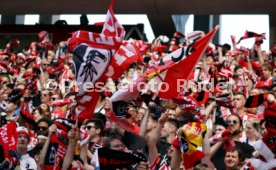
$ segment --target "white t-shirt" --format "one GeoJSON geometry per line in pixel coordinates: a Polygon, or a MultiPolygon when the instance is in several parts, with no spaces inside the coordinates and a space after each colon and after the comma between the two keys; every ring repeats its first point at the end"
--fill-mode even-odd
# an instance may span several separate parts
{"type": "Polygon", "coordinates": [[[22,157],[20,159],[20,170],[37,170],[37,165],[35,161],[32,157],[29,156],[29,154],[24,154],[26,155],[22,155],[22,157]]]}

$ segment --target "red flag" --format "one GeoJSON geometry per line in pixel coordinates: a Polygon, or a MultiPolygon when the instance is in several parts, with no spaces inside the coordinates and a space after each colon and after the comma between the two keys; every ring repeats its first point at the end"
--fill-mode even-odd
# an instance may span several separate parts
{"type": "Polygon", "coordinates": [[[16,150],[17,136],[16,126],[16,122],[13,121],[0,128],[0,142],[4,151],[4,156],[10,160],[12,160],[12,157],[10,156],[8,151],[11,150],[16,150]]]}
{"type": "MultiPolygon", "coordinates": [[[[168,99],[177,97],[178,95],[177,87],[176,83],[179,78],[187,79],[190,73],[203,52],[204,52],[209,42],[214,35],[218,28],[217,27],[214,29],[204,37],[200,39],[191,45],[187,47],[183,47],[172,53],[162,59],[155,65],[151,68],[147,69],[136,81],[128,85],[128,87],[123,89],[118,90],[110,99],[112,110],[119,119],[122,125],[123,124],[125,128],[127,126],[126,130],[131,130],[131,125],[127,123],[125,115],[125,109],[127,100],[128,101],[136,100],[139,95],[141,90],[147,85],[148,81],[152,79],[152,78],[156,78],[155,81],[160,82],[164,82],[169,83],[170,87],[169,91],[165,93],[158,92],[159,97],[168,99]],[[192,49],[194,50],[192,54],[188,54],[192,49]],[[183,65],[185,67],[183,70],[183,65]]],[[[119,122],[117,119],[115,121],[119,122]]]]}
{"type": "Polygon", "coordinates": [[[185,47],[182,47],[179,49],[163,58],[155,65],[148,72],[152,74],[148,78],[154,77],[152,81],[157,82],[157,89],[152,89],[153,91],[157,91],[160,98],[169,99],[177,97],[180,90],[180,86],[184,84],[183,80],[187,80],[194,67],[198,61],[202,54],[203,54],[212,38],[215,34],[218,28],[217,26],[205,36],[191,44],[185,47]]]}
{"type": "Polygon", "coordinates": [[[73,51],[74,56],[73,56],[75,71],[79,89],[77,98],[78,106],[78,117],[80,123],[85,119],[89,119],[93,117],[94,109],[107,78],[118,79],[123,73],[133,62],[138,60],[141,58],[138,50],[129,42],[123,42],[125,31],[116,18],[113,11],[113,1],[112,1],[109,8],[102,32],[99,34],[86,31],[76,31],[68,42],[69,50],[73,51]],[[85,89],[87,83],[90,83],[89,88],[85,89]]]}

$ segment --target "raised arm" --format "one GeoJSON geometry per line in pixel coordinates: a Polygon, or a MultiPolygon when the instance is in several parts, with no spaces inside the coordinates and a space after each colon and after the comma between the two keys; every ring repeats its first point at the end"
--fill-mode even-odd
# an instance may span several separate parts
{"type": "Polygon", "coordinates": [[[257,46],[257,54],[260,67],[261,66],[264,64],[264,60],[261,50],[261,46],[257,46]]]}
{"type": "Polygon", "coordinates": [[[50,142],[52,134],[57,130],[57,126],[54,124],[53,124],[49,127],[49,131],[48,136],[42,150],[40,154],[39,165],[41,169],[42,170],[44,169],[44,165],[47,152],[50,142]]]}
{"type": "Polygon", "coordinates": [[[143,139],[147,142],[148,142],[148,138],[146,136],[147,127],[148,121],[150,114],[148,110],[146,110],[146,112],[141,123],[140,127],[139,136],[143,137],[141,138],[143,139]]]}
{"type": "Polygon", "coordinates": [[[210,103],[205,109],[205,116],[208,117],[209,117],[209,116],[213,109],[216,105],[216,101],[214,101],[210,103]]]}
{"type": "Polygon", "coordinates": [[[157,142],[159,139],[161,134],[160,132],[168,118],[168,112],[166,112],[168,111],[164,112],[161,116],[158,121],[157,127],[154,129],[152,134],[150,135],[148,143],[149,151],[149,160],[150,164],[152,164],[157,156],[158,156],[158,151],[156,146],[157,142]]]}
{"type": "Polygon", "coordinates": [[[211,161],[211,149],[209,140],[209,136],[213,135],[212,134],[212,130],[208,128],[207,129],[203,142],[202,151],[204,152],[205,156],[206,157],[202,158],[201,162],[204,163],[208,165],[208,167],[211,167],[211,169],[215,169],[215,168],[212,162],[211,161]]]}
{"type": "Polygon", "coordinates": [[[222,48],[220,45],[217,50],[218,52],[219,59],[219,63],[222,63],[225,59],[222,52],[222,48]]]}
{"type": "Polygon", "coordinates": [[[67,170],[70,166],[73,160],[74,156],[75,148],[76,148],[79,136],[79,129],[76,127],[75,127],[71,129],[68,134],[69,142],[68,148],[63,162],[62,169],[63,170],[67,170]]]}

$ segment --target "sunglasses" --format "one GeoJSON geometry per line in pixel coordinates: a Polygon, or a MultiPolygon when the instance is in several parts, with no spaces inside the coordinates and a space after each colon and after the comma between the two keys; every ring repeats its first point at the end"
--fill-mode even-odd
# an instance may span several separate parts
{"type": "Polygon", "coordinates": [[[96,128],[95,129],[97,128],[94,126],[86,126],[86,129],[89,130],[92,128],[96,128]]]}
{"type": "Polygon", "coordinates": [[[50,66],[50,64],[43,64],[43,66],[46,66],[44,67],[49,66],[50,66]]]}
{"type": "Polygon", "coordinates": [[[52,98],[50,99],[54,101],[57,100],[57,98],[53,98],[55,97],[52,98]]]}
{"type": "Polygon", "coordinates": [[[38,127],[38,130],[40,130],[44,131],[48,129],[48,127],[45,127],[42,126],[38,127]]]}
{"type": "Polygon", "coordinates": [[[48,95],[49,94],[46,93],[42,94],[44,97],[47,97],[48,95]]]}
{"type": "Polygon", "coordinates": [[[229,121],[231,120],[226,120],[226,122],[229,126],[232,122],[235,126],[237,123],[239,122],[237,120],[229,121]]]}

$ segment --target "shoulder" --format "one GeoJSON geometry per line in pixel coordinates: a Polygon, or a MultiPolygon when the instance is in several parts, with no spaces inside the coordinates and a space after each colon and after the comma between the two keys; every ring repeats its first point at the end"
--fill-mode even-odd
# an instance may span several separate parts
{"type": "Polygon", "coordinates": [[[241,142],[235,141],[235,143],[238,149],[239,149],[244,153],[245,153],[249,156],[251,157],[252,153],[255,151],[254,147],[244,142],[241,142]]]}
{"type": "Polygon", "coordinates": [[[29,154],[25,154],[27,155],[23,155],[20,160],[20,167],[24,169],[24,168],[27,169],[37,169],[37,165],[35,160],[31,157],[30,158],[29,154]]]}

